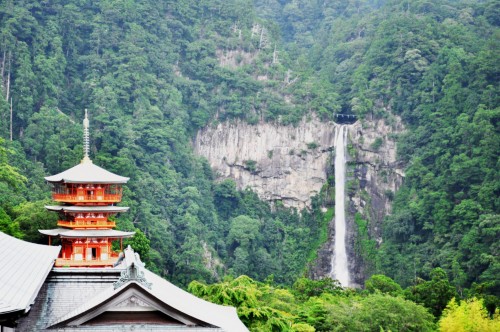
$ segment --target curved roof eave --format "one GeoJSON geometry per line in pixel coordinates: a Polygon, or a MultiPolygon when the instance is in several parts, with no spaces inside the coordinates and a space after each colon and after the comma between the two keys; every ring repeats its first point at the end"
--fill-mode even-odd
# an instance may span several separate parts
{"type": "Polygon", "coordinates": [[[55,206],[45,206],[46,209],[52,211],[76,212],[104,212],[117,213],[129,211],[129,207],[111,206],[68,206],[59,205],[55,206]]]}
{"type": "Polygon", "coordinates": [[[123,177],[113,173],[90,162],[83,162],[65,171],[51,176],[45,177],[46,181],[54,183],[62,182],[65,183],[84,183],[107,184],[125,184],[130,179],[127,177],[123,177]]]}
{"type": "Polygon", "coordinates": [[[37,230],[42,234],[50,236],[59,236],[62,238],[88,238],[128,238],[134,236],[136,232],[129,232],[119,231],[111,229],[89,229],[77,230],[62,228],[55,228],[57,229],[43,230],[37,230]]]}

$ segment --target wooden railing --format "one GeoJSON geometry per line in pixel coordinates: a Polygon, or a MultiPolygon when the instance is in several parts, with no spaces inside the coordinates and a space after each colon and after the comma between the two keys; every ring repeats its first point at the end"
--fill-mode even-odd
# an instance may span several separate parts
{"type": "Polygon", "coordinates": [[[111,258],[107,260],[82,260],[78,261],[58,258],[56,261],[55,266],[58,267],[90,267],[113,266],[116,262],[118,258],[111,258]]]}
{"type": "Polygon", "coordinates": [[[78,202],[98,202],[113,203],[121,201],[122,195],[120,194],[115,194],[93,195],[78,195],[70,194],[52,193],[52,197],[54,201],[69,202],[77,203],[78,202]]]}
{"type": "Polygon", "coordinates": [[[86,260],[78,260],[66,259],[60,258],[56,259],[55,266],[58,267],[91,267],[110,266],[114,265],[118,259],[118,255],[114,253],[109,259],[105,260],[98,259],[86,260]]]}
{"type": "Polygon", "coordinates": [[[85,219],[76,219],[72,221],[59,220],[57,224],[59,226],[73,228],[114,228],[117,224],[113,221],[108,221],[107,218],[93,218],[93,220],[85,219]]]}

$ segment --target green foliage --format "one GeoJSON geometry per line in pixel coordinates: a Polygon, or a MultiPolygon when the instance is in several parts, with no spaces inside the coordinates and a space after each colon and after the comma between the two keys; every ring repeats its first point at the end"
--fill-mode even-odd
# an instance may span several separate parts
{"type": "Polygon", "coordinates": [[[401,286],[394,281],[389,277],[382,275],[376,274],[373,275],[365,281],[365,288],[368,292],[372,293],[379,292],[384,294],[388,294],[394,296],[402,295],[403,293],[401,286]]]}
{"type": "Polygon", "coordinates": [[[218,304],[234,306],[237,308],[238,314],[243,323],[253,331],[292,331],[291,326],[294,321],[294,316],[282,309],[289,309],[292,303],[282,301],[292,300],[293,296],[287,290],[276,289],[270,285],[259,283],[244,275],[235,279],[229,280],[219,284],[207,285],[194,281],[189,284],[188,290],[195,295],[218,304]]]}
{"type": "Polygon", "coordinates": [[[308,149],[313,150],[317,149],[319,146],[320,145],[316,142],[310,142],[306,144],[308,149]]]}
{"type": "Polygon", "coordinates": [[[10,217],[4,210],[4,209],[0,207],[0,231],[14,237],[21,238],[23,237],[23,233],[21,231],[18,223],[17,222],[13,222],[10,217]]]}
{"type": "Polygon", "coordinates": [[[254,160],[244,160],[243,163],[245,164],[245,168],[251,172],[251,173],[255,173],[257,169],[257,162],[254,160]]]}
{"type": "Polygon", "coordinates": [[[47,244],[48,240],[46,236],[38,232],[39,229],[52,229],[57,227],[57,223],[58,215],[45,209],[45,206],[51,204],[51,200],[41,200],[43,201],[25,202],[13,208],[14,223],[18,224],[23,234],[23,239],[27,241],[45,244],[47,244]]]}
{"type": "Polygon", "coordinates": [[[370,146],[371,149],[375,151],[378,151],[383,144],[383,139],[381,137],[377,137],[374,141],[370,146]]]}
{"type": "Polygon", "coordinates": [[[4,183],[8,186],[12,187],[14,189],[19,189],[27,181],[26,177],[20,174],[18,169],[9,164],[8,159],[8,153],[15,153],[10,149],[5,146],[5,140],[0,137],[0,182],[4,183]]]}
{"type": "Polygon", "coordinates": [[[218,284],[207,285],[194,281],[189,285],[188,290],[194,294],[215,303],[236,306],[241,319],[251,331],[372,331],[377,332],[381,330],[404,331],[434,331],[433,316],[421,306],[402,298],[378,293],[361,295],[348,290],[343,290],[333,279],[324,279],[315,281],[304,278],[298,279],[291,290],[257,282],[245,276],[241,276],[218,284]]]}
{"type": "Polygon", "coordinates": [[[126,246],[130,245],[136,253],[138,253],[142,261],[148,265],[150,261],[150,241],[140,229],[135,229],[135,235],[130,239],[124,240],[124,245],[126,246]]]}
{"type": "Polygon", "coordinates": [[[296,297],[302,300],[306,300],[310,297],[319,296],[324,293],[332,294],[337,295],[342,293],[342,287],[338,281],[330,278],[325,278],[318,280],[313,280],[306,278],[300,278],[295,281],[292,287],[292,289],[296,297]]]}
{"type": "Polygon", "coordinates": [[[368,221],[363,219],[362,215],[356,212],[354,220],[357,227],[356,250],[361,254],[368,269],[373,269],[373,266],[376,260],[376,251],[377,245],[375,240],[370,237],[368,226],[368,221]]]}
{"type": "Polygon", "coordinates": [[[325,307],[329,313],[327,321],[332,328],[328,331],[371,331],[375,332],[384,331],[435,331],[435,326],[433,320],[433,316],[424,308],[412,302],[399,297],[394,297],[384,294],[375,293],[366,297],[356,298],[346,298],[342,301],[332,301],[325,307]]]}
{"type": "Polygon", "coordinates": [[[456,299],[454,297],[447,305],[439,322],[439,331],[444,332],[458,331],[459,332],[489,332],[498,331],[500,328],[500,311],[498,310],[494,313],[493,317],[489,317],[486,309],[481,300],[475,298],[457,303],[456,299]]]}
{"type": "Polygon", "coordinates": [[[415,286],[412,286],[406,289],[406,297],[417,303],[421,304],[430,310],[430,311],[436,318],[440,317],[443,310],[451,299],[456,296],[456,290],[449,282],[446,272],[440,268],[435,268],[430,275],[431,280],[427,281],[419,280],[415,286]]]}

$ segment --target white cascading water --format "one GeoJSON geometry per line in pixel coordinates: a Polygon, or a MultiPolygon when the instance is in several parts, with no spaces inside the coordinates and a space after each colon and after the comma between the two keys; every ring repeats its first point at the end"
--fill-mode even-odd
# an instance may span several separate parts
{"type": "Polygon", "coordinates": [[[332,257],[332,269],[330,273],[330,277],[337,279],[343,287],[349,287],[349,275],[346,248],[346,231],[345,208],[345,190],[346,158],[346,147],[347,127],[344,125],[339,125],[336,130],[335,147],[335,160],[334,164],[335,170],[335,225],[334,254],[332,257]]]}

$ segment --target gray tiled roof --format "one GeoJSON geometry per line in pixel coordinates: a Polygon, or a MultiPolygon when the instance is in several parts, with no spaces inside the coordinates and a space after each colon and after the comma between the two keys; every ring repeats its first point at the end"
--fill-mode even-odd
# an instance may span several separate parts
{"type": "Polygon", "coordinates": [[[19,319],[18,331],[45,331],[49,322],[64,315],[80,304],[86,302],[90,298],[111,287],[118,278],[120,274],[120,270],[109,268],[53,268],[40,291],[35,303],[27,316],[19,319]]]}
{"type": "Polygon", "coordinates": [[[182,312],[187,313],[201,320],[222,328],[226,331],[244,332],[248,330],[240,320],[237,315],[236,308],[232,307],[219,305],[206,301],[187,292],[148,270],[145,270],[145,275],[147,280],[152,283],[151,293],[169,305],[182,312]]]}
{"type": "Polygon", "coordinates": [[[1,232],[0,234],[0,314],[16,311],[25,311],[29,310],[52,267],[60,251],[60,246],[49,246],[30,243],[15,238],[1,232]]]}
{"type": "Polygon", "coordinates": [[[185,291],[146,269],[141,267],[143,265],[138,256],[130,247],[124,250],[125,258],[119,268],[129,269],[134,266],[139,268],[151,288],[145,287],[144,283],[138,282],[134,279],[120,283],[118,288],[110,287],[97,294],[97,295],[56,320],[52,321],[50,325],[55,325],[81,315],[90,310],[99,306],[107,301],[120,292],[129,282],[134,282],[146,292],[171,307],[179,311],[197,319],[229,332],[246,332],[248,330],[239,319],[234,307],[223,306],[208,302],[193,295],[185,291]]]}
{"type": "Polygon", "coordinates": [[[55,228],[57,229],[45,230],[39,230],[40,233],[51,236],[59,236],[62,238],[84,238],[88,237],[93,238],[100,238],[104,237],[109,238],[128,238],[133,236],[136,232],[127,232],[110,229],[89,229],[77,230],[62,228],[55,228]]]}
{"type": "Polygon", "coordinates": [[[95,165],[90,161],[87,162],[83,162],[67,170],[55,175],[45,177],[45,180],[49,182],[80,183],[92,183],[113,184],[126,183],[130,178],[120,176],[95,165]]]}
{"type": "Polygon", "coordinates": [[[204,332],[247,332],[247,329],[238,318],[235,308],[221,306],[207,302],[179,288],[144,268],[140,269],[145,273],[146,281],[152,284],[151,289],[142,286],[133,280],[124,283],[115,289],[115,284],[119,279],[123,271],[133,263],[140,265],[140,261],[131,249],[125,249],[125,258],[120,265],[115,268],[54,268],[42,288],[35,304],[28,315],[20,319],[18,327],[19,331],[45,331],[72,332],[83,331],[104,332],[133,331],[204,332]],[[94,307],[96,311],[118,292],[131,285],[132,282],[144,292],[173,308],[212,325],[213,327],[168,325],[141,323],[128,324],[86,325],[70,326],[71,324],[64,325],[64,321],[76,317],[80,317],[94,307]],[[54,324],[58,326],[51,328],[54,324]]]}
{"type": "Polygon", "coordinates": [[[45,206],[46,209],[53,211],[76,212],[108,212],[112,213],[125,212],[129,210],[129,207],[109,206],[45,206]]]}

